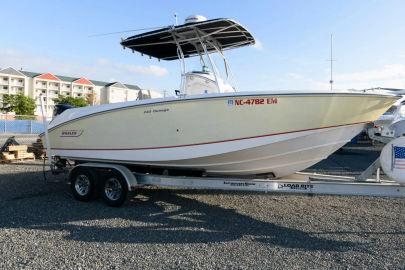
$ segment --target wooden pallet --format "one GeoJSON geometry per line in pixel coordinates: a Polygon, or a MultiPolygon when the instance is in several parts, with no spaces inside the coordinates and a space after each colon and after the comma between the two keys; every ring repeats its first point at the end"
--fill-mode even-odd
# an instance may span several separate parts
{"type": "Polygon", "coordinates": [[[28,147],[27,145],[10,145],[7,150],[10,152],[26,151],[27,151],[28,147]]]}
{"type": "Polygon", "coordinates": [[[26,151],[28,150],[28,146],[26,145],[9,145],[8,148],[6,152],[2,152],[1,155],[1,160],[4,162],[22,161],[25,160],[35,160],[35,156],[34,153],[26,151]]]}

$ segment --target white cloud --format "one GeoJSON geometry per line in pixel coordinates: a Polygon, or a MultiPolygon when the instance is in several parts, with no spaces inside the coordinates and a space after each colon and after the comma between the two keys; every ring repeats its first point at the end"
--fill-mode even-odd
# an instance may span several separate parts
{"type": "Polygon", "coordinates": [[[118,65],[116,66],[120,66],[124,69],[135,74],[145,74],[159,76],[164,76],[168,74],[168,70],[159,66],[154,65],[146,66],[126,65],[118,65]]]}
{"type": "Polygon", "coordinates": [[[296,73],[291,73],[293,72],[289,73],[288,72],[287,77],[288,77],[292,79],[299,80],[299,79],[303,79],[305,78],[304,75],[296,73]]]}
{"type": "Polygon", "coordinates": [[[120,72],[124,71],[128,73],[135,74],[141,74],[158,76],[159,77],[167,75],[168,73],[167,69],[156,65],[143,66],[118,63],[113,63],[108,60],[109,59],[101,58],[100,58],[96,60],[97,64],[104,67],[105,68],[111,69],[112,67],[115,71],[120,71],[120,72]]]}
{"type": "Polygon", "coordinates": [[[109,63],[109,61],[105,58],[98,58],[96,61],[97,64],[101,65],[105,65],[109,63]]]}
{"type": "MultiPolygon", "coordinates": [[[[363,89],[375,87],[382,87],[405,88],[405,64],[391,64],[377,68],[361,71],[349,73],[337,73],[333,75],[334,85],[333,83],[334,89],[363,89]]],[[[308,77],[302,74],[288,73],[287,77],[291,79],[303,81],[307,88],[319,90],[330,88],[329,80],[326,76],[324,81],[316,80],[308,77]]]]}
{"type": "Polygon", "coordinates": [[[263,45],[259,39],[255,39],[255,44],[253,45],[253,49],[254,48],[261,51],[261,50],[265,49],[263,47],[263,45]]]}
{"type": "Polygon", "coordinates": [[[399,64],[393,64],[389,65],[386,65],[381,68],[351,73],[337,74],[335,77],[337,81],[350,82],[356,83],[359,82],[382,82],[395,80],[402,76],[405,77],[405,65],[399,64]]]}
{"type": "Polygon", "coordinates": [[[405,64],[391,64],[389,65],[385,65],[382,67],[358,72],[337,74],[334,76],[334,80],[337,86],[348,88],[367,88],[380,86],[384,87],[405,88],[405,64]]]}
{"type": "Polygon", "coordinates": [[[62,75],[73,76],[81,76],[93,79],[106,80],[106,78],[116,78],[125,82],[127,82],[127,78],[133,78],[133,75],[148,75],[160,77],[169,74],[166,68],[155,65],[144,66],[136,65],[132,65],[121,63],[113,62],[107,59],[103,58],[96,59],[92,64],[77,63],[53,58],[46,56],[37,56],[10,49],[0,48],[0,67],[3,68],[11,66],[12,67],[18,69],[22,68],[24,70],[38,72],[50,72],[62,75]]]}

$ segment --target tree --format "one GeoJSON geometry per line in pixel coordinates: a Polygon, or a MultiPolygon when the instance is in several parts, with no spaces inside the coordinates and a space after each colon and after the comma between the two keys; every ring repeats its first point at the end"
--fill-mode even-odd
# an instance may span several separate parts
{"type": "Polygon", "coordinates": [[[91,92],[93,93],[89,93],[86,97],[86,100],[89,105],[94,105],[96,102],[96,97],[95,93],[91,92]]]}
{"type": "Polygon", "coordinates": [[[6,112],[13,112],[17,115],[34,115],[34,112],[36,107],[35,100],[27,96],[22,95],[24,94],[10,95],[7,94],[3,96],[3,106],[2,110],[6,112]]]}
{"type": "Polygon", "coordinates": [[[83,107],[88,105],[88,103],[84,98],[80,97],[63,96],[59,95],[58,98],[53,99],[54,103],[57,104],[67,104],[76,107],[83,107]]]}

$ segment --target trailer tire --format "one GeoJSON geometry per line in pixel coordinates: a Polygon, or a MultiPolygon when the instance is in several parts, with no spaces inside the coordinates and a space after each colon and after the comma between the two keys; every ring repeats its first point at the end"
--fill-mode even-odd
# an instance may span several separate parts
{"type": "Polygon", "coordinates": [[[103,181],[100,189],[101,191],[101,195],[105,203],[110,206],[115,207],[119,207],[125,203],[129,192],[127,183],[125,179],[122,174],[114,170],[113,170],[107,174],[103,181]]]}
{"type": "Polygon", "coordinates": [[[71,190],[74,196],[77,200],[87,202],[95,198],[96,191],[96,184],[97,176],[95,172],[91,168],[81,167],[77,167],[72,170],[69,176],[71,190]]]}

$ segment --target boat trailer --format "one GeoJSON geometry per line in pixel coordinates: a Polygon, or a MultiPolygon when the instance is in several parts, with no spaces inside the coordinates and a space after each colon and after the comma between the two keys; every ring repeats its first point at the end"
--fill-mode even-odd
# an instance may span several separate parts
{"type": "MultiPolygon", "coordinates": [[[[148,186],[154,186],[187,189],[209,189],[235,191],[248,191],[253,192],[307,194],[312,195],[316,194],[323,195],[350,195],[373,196],[396,197],[405,197],[405,185],[394,181],[380,179],[380,169],[377,170],[377,177],[373,178],[368,178],[375,171],[369,168],[359,177],[338,176],[309,173],[296,173],[287,177],[276,179],[246,179],[214,177],[200,177],[180,176],[162,175],[132,172],[127,166],[119,164],[103,163],[97,163],[87,162],[73,167],[69,173],[69,180],[73,194],[78,200],[85,201],[90,201],[98,190],[105,203],[111,206],[120,206],[125,202],[129,192],[133,192],[140,188],[148,186]]],[[[375,167],[375,162],[371,165],[375,167]]]]}

